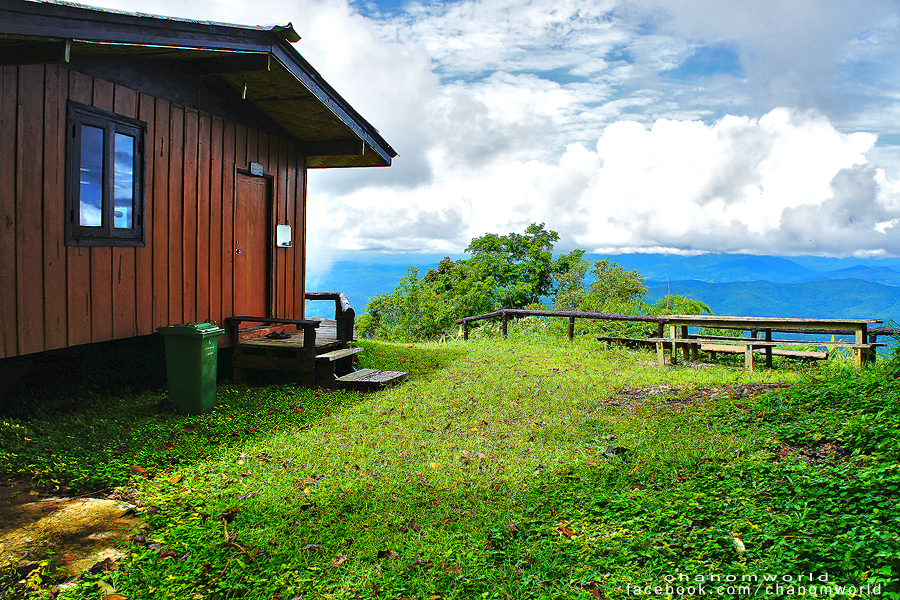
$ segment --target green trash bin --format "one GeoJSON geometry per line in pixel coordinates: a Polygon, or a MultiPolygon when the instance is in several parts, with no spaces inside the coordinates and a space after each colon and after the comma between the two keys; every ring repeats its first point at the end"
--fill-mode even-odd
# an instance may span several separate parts
{"type": "Polygon", "coordinates": [[[167,375],[170,398],[174,403],[178,412],[188,414],[202,414],[211,410],[215,404],[217,369],[217,337],[226,331],[212,323],[188,323],[156,328],[163,337],[165,344],[167,375]]]}

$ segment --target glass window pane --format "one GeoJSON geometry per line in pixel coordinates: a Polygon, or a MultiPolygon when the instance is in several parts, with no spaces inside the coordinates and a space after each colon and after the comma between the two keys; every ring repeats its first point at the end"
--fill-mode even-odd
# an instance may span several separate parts
{"type": "Polygon", "coordinates": [[[102,194],[104,129],[83,125],[81,135],[80,188],[80,226],[97,227],[102,226],[102,194]]]}
{"type": "Polygon", "coordinates": [[[135,142],[134,137],[117,132],[114,137],[115,149],[114,198],[114,227],[121,229],[131,229],[133,225],[134,185],[134,150],[135,142]]]}

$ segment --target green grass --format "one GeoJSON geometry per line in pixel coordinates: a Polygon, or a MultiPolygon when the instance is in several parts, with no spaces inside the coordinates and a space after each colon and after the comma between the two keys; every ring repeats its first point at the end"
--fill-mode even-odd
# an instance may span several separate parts
{"type": "Polygon", "coordinates": [[[746,597],[741,589],[716,591],[715,577],[736,582],[812,573],[830,584],[879,586],[882,597],[900,598],[900,475],[898,469],[900,386],[888,368],[870,369],[859,376],[839,366],[797,371],[785,368],[749,373],[725,364],[657,369],[651,352],[606,351],[584,338],[572,343],[525,333],[508,339],[413,345],[366,343],[368,365],[411,371],[411,381],[397,388],[372,394],[310,390],[285,384],[263,387],[220,385],[216,411],[200,418],[157,413],[160,394],[146,393],[127,398],[96,397],[75,412],[4,421],[0,433],[0,468],[8,474],[24,474],[85,489],[117,484],[146,509],[146,528],[116,570],[85,577],[57,598],[99,598],[112,587],[130,600],[168,598],[627,598],[635,589],[669,585],[704,585],[713,597],[746,597]],[[744,395],[747,385],[782,382],[796,385],[758,397],[744,395]]]}

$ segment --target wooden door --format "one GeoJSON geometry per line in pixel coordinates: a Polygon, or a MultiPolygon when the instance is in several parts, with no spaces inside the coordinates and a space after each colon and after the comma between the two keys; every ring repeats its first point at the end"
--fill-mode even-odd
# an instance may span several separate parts
{"type": "Polygon", "coordinates": [[[270,230],[269,223],[269,184],[267,179],[238,173],[236,180],[234,223],[234,315],[270,317],[269,303],[270,274],[269,263],[270,230]]]}

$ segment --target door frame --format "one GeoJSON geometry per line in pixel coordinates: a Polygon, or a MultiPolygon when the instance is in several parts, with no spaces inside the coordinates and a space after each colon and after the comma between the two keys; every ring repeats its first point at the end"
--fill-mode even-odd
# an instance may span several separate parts
{"type": "MultiPolygon", "coordinates": [[[[266,224],[265,224],[267,244],[265,260],[266,280],[266,298],[265,302],[267,315],[249,315],[253,316],[274,317],[275,295],[275,284],[273,252],[275,241],[275,229],[273,225],[276,216],[275,197],[275,174],[267,173],[256,175],[246,168],[235,166],[235,178],[233,207],[237,205],[237,198],[238,190],[237,179],[238,175],[266,180],[266,224]]],[[[232,239],[236,226],[236,222],[232,222],[232,239]]]]}

